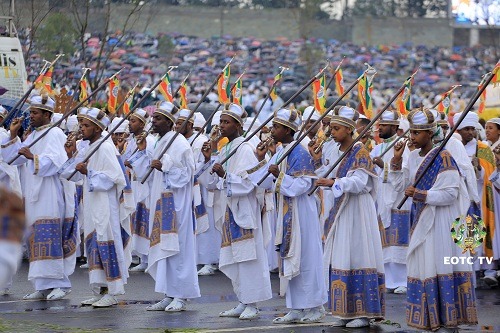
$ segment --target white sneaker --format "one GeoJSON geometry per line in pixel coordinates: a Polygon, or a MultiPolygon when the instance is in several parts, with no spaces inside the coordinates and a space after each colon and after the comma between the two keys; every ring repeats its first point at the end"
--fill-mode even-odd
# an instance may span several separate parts
{"type": "Polygon", "coordinates": [[[403,286],[401,286],[397,287],[394,291],[394,294],[406,294],[407,292],[407,287],[403,286]]]}
{"type": "Polygon", "coordinates": [[[276,318],[273,321],[274,324],[287,324],[296,323],[300,322],[304,315],[304,314],[303,310],[293,309],[284,316],[276,318]]]}
{"type": "Polygon", "coordinates": [[[167,306],[173,301],[173,298],[169,297],[167,297],[162,300],[154,304],[147,307],[146,306],[146,311],[165,311],[167,306]]]}
{"type": "Polygon", "coordinates": [[[79,267],[83,269],[88,269],[89,267],[88,263],[86,263],[79,266],[79,267]]]}
{"type": "Polygon", "coordinates": [[[239,317],[240,320],[250,320],[258,318],[259,311],[255,306],[247,305],[245,308],[245,309],[241,315],[239,317]]]}
{"type": "Polygon", "coordinates": [[[141,264],[140,263],[140,258],[138,256],[134,255],[132,257],[131,263],[135,265],[141,264]]]}
{"type": "Polygon", "coordinates": [[[224,311],[219,314],[220,317],[240,317],[240,316],[244,311],[246,307],[244,304],[240,303],[235,307],[229,310],[224,311]]]}
{"type": "Polygon", "coordinates": [[[109,294],[105,294],[100,300],[92,304],[93,307],[110,307],[117,304],[117,301],[115,297],[109,294]]]}
{"type": "Polygon", "coordinates": [[[165,309],[166,312],[176,312],[185,311],[186,309],[186,300],[179,298],[174,298],[174,299],[165,309]]]}
{"type": "Polygon", "coordinates": [[[485,276],[483,279],[486,284],[491,287],[495,287],[498,286],[498,280],[493,276],[485,276]]]}
{"type": "Polygon", "coordinates": [[[366,318],[358,318],[348,322],[346,325],[347,328],[357,328],[366,327],[370,326],[369,320],[366,318]]]}
{"type": "Polygon", "coordinates": [[[45,290],[41,291],[36,291],[32,293],[28,294],[23,297],[23,300],[46,300],[47,296],[50,292],[49,290],[45,290]]]}
{"type": "Polygon", "coordinates": [[[350,320],[337,318],[332,322],[328,324],[332,327],[345,327],[349,321],[350,320]]]}
{"type": "Polygon", "coordinates": [[[214,275],[216,270],[216,268],[212,265],[204,265],[198,272],[197,274],[200,276],[205,276],[214,275]]]}
{"type": "Polygon", "coordinates": [[[148,265],[142,263],[134,267],[129,269],[129,272],[145,272],[145,269],[146,271],[148,265]]]}
{"type": "Polygon", "coordinates": [[[305,315],[301,318],[300,323],[302,323],[306,324],[320,322],[326,315],[323,306],[318,307],[304,310],[305,315]]]}
{"type": "Polygon", "coordinates": [[[82,301],[81,304],[83,306],[90,306],[95,303],[99,301],[103,296],[104,295],[96,295],[98,296],[93,296],[92,298],[82,301]]]}
{"type": "Polygon", "coordinates": [[[45,298],[48,300],[58,300],[63,298],[67,295],[71,293],[71,289],[66,289],[56,288],[51,291],[51,293],[45,298]]]}

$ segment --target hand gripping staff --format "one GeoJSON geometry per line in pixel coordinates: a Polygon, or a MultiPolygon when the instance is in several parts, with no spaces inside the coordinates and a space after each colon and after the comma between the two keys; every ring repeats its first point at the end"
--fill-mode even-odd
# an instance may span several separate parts
{"type": "MultiPolygon", "coordinates": [[[[175,132],[173,136],[161,152],[158,158],[161,158],[165,154],[179,134],[184,131],[187,125],[190,118],[194,116],[194,114],[206,97],[217,83],[219,79],[223,74],[226,68],[230,65],[234,58],[234,56],[224,67],[215,79],[210,86],[205,92],[203,96],[202,96],[188,116],[183,122],[181,126],[175,132]]],[[[144,184],[153,171],[153,168],[150,166],[148,171],[144,177],[141,181],[141,184],[144,184]]]]}
{"type": "MultiPolygon", "coordinates": [[[[494,72],[488,72],[486,76],[484,83],[476,92],[472,97],[459,118],[440,145],[434,152],[429,162],[425,167],[419,177],[415,181],[412,186],[416,187],[428,170],[435,160],[439,154],[444,148],[459,126],[469,112],[473,107],[475,103],[492,80],[494,76],[494,72]]],[[[402,209],[401,208],[408,198],[406,194],[397,207],[398,209],[402,209]]],[[[499,66],[499,64],[496,65],[499,66]]]]}
{"type": "MultiPolygon", "coordinates": [[[[275,114],[271,114],[257,129],[248,136],[246,136],[243,142],[234,149],[219,163],[223,164],[229,160],[236,152],[239,147],[244,143],[247,142],[261,130],[265,126],[273,119],[274,115],[275,114]]],[[[327,65],[323,68],[305,84],[286,101],[281,108],[284,108],[291,104],[294,99],[314,82],[326,69],[329,66],[327,65]]]]}
{"type": "MultiPolygon", "coordinates": [[[[190,144],[191,145],[195,142],[198,137],[204,132],[204,130],[208,125],[209,124],[216,113],[220,108],[223,104],[219,102],[216,107],[209,116],[206,120],[202,127],[200,129],[195,135],[193,139],[190,144]]],[[[199,105],[198,104],[202,105],[201,104],[209,93],[209,92],[210,91],[206,92],[198,102],[199,103],[194,107],[199,107],[199,105]]],[[[230,90],[231,91],[232,91],[236,84],[238,80],[239,79],[243,76],[246,70],[246,68],[243,72],[235,82],[231,85],[230,90]]],[[[234,56],[224,68],[222,72],[224,72],[226,68],[230,65],[234,58],[234,56]]],[[[221,73],[217,78],[215,82],[216,83],[211,86],[210,90],[214,87],[220,77],[221,73]]]]}
{"type": "MultiPolygon", "coordinates": [[[[114,75],[107,79],[100,85],[90,94],[73,108],[64,114],[63,117],[53,124],[44,132],[32,142],[26,148],[30,148],[43,138],[51,129],[58,126],[66,119],[75,111],[91,98],[99,91],[103,89],[115,76],[119,74],[120,70],[114,74],[114,75]]],[[[18,153],[13,159],[8,162],[9,166],[11,164],[21,156],[18,153]]]]}
{"type": "MultiPolygon", "coordinates": [[[[361,139],[371,128],[382,115],[391,105],[398,97],[405,88],[408,81],[412,79],[414,75],[418,72],[418,68],[417,71],[412,74],[403,84],[398,90],[391,98],[389,101],[376,115],[358,136],[354,139],[352,143],[330,168],[326,171],[322,178],[327,177],[341,162],[350,152],[354,145],[361,140],[361,139]]],[[[307,195],[312,195],[319,186],[315,185],[312,190],[307,195]]]]}
{"type": "MultiPolygon", "coordinates": [[[[141,98],[132,108],[127,116],[121,119],[114,128],[111,129],[106,136],[104,136],[101,140],[86,156],[81,163],[86,163],[90,158],[94,154],[95,154],[100,147],[121,125],[124,121],[128,119],[139,106],[157,87],[163,80],[166,74],[160,78],[141,98]]],[[[137,83],[133,88],[129,90],[129,91],[123,100],[120,104],[116,109],[117,111],[123,107],[127,100],[132,94],[137,86],[137,83]]],[[[71,179],[78,171],[74,170],[71,174],[67,179],[71,179]]],[[[178,66],[169,66],[167,74],[173,69],[178,66]]]]}
{"type": "Polygon", "coordinates": [[[255,115],[248,129],[244,135],[245,136],[249,133],[258,118],[259,115],[263,109],[263,108],[269,99],[271,94],[275,88],[282,79],[282,74],[285,70],[289,70],[289,68],[287,67],[279,66],[280,71],[278,75],[279,75],[279,80],[275,80],[272,85],[262,104],[260,105],[259,109],[255,115]]]}
{"type": "MultiPolygon", "coordinates": [[[[11,116],[16,114],[17,110],[22,108],[22,107],[31,93],[35,87],[37,82],[33,82],[29,89],[26,92],[5,117],[0,123],[0,127],[4,125],[4,124],[11,116]]],[[[64,54],[57,54],[56,58],[51,62],[45,61],[45,63],[40,72],[39,77],[43,76],[63,55],[64,57],[64,54]]]]}
{"type": "MultiPolygon", "coordinates": [[[[408,128],[404,133],[393,141],[382,153],[382,154],[377,157],[382,158],[398,141],[403,138],[408,134],[410,130],[408,128]]],[[[453,92],[456,88],[463,86],[461,85],[453,85],[451,89],[447,92],[449,93],[453,92]]],[[[431,108],[435,108],[443,101],[443,97],[441,97],[439,101],[434,104],[431,108]]]]}

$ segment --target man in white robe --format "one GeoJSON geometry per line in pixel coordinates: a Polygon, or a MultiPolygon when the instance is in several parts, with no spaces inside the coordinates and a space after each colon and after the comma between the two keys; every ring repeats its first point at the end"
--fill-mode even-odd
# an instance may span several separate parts
{"type": "Polygon", "coordinates": [[[123,228],[121,224],[123,220],[120,215],[120,198],[127,183],[123,169],[120,163],[118,152],[110,139],[103,141],[103,132],[110,121],[103,112],[96,108],[88,108],[84,107],[79,110],[78,116],[83,140],[90,142],[87,148],[76,152],[76,145],[66,149],[73,152],[73,156],[63,166],[59,172],[62,178],[67,179],[74,171],[78,171],[70,180],[76,182],[83,178],[83,205],[84,213],[83,220],[85,236],[85,246],[89,268],[89,275],[90,285],[94,296],[87,300],[81,301],[82,305],[91,305],[95,307],[109,307],[117,304],[116,296],[125,293],[124,286],[127,282],[128,274],[128,262],[124,249],[126,241],[122,232],[123,228]],[[83,164],[83,160],[99,145],[96,152],[83,164]]]}
{"type": "Polygon", "coordinates": [[[206,142],[203,151],[206,163],[203,168],[203,172],[199,177],[199,181],[210,190],[214,190],[214,216],[216,228],[222,233],[222,243],[220,253],[219,269],[230,278],[233,285],[233,289],[240,303],[235,308],[219,313],[223,317],[236,317],[243,320],[258,318],[257,302],[269,300],[272,296],[267,258],[264,247],[261,220],[261,210],[256,195],[256,190],[246,171],[249,165],[253,165],[258,163],[251,145],[247,143],[241,144],[245,140],[242,136],[244,120],[246,113],[238,104],[228,104],[220,116],[220,127],[221,135],[228,138],[229,141],[216,156],[211,156],[216,149],[217,142],[206,142]],[[223,166],[219,162],[234,149],[238,150],[223,166]]]}
{"type": "Polygon", "coordinates": [[[323,263],[317,259],[323,256],[320,233],[319,215],[314,197],[308,195],[312,182],[310,177],[314,175],[314,167],[312,159],[307,150],[299,144],[290,152],[290,148],[294,144],[293,137],[300,124],[300,117],[295,110],[281,109],[275,113],[271,132],[275,141],[282,143],[268,162],[264,159],[267,150],[265,146],[257,150],[259,163],[247,171],[255,186],[268,171],[272,172],[260,186],[270,190],[278,196],[277,205],[277,222],[275,246],[279,248],[280,256],[279,265],[282,282],[287,284],[286,299],[287,308],[293,309],[284,316],[276,318],[273,322],[279,324],[295,323],[299,322],[306,323],[318,322],[324,317],[323,304],[327,302],[328,298],[323,276],[323,263]],[[277,161],[284,153],[289,155],[277,166],[277,161]]]}
{"type": "MultiPolygon", "coordinates": [[[[22,192],[18,169],[16,166],[7,164],[3,159],[2,155],[0,155],[0,184],[6,189],[11,191],[20,197],[22,196],[22,192]]],[[[10,133],[2,126],[0,129],[0,143],[8,141],[10,137],[10,133]]],[[[0,123],[7,116],[8,112],[1,104],[0,107],[0,123]]]]}
{"type": "Polygon", "coordinates": [[[148,311],[159,311],[176,312],[185,310],[187,299],[200,297],[200,293],[196,268],[196,254],[192,202],[193,198],[192,191],[193,186],[194,162],[193,153],[187,141],[182,135],[178,135],[165,153],[160,155],[175,135],[173,128],[178,116],[178,110],[171,102],[162,102],[155,110],[152,117],[153,130],[160,135],[154,146],[153,155],[148,155],[147,144],[144,140],[138,143],[139,150],[135,161],[131,161],[131,165],[141,182],[149,170],[154,169],[147,180],[150,187],[149,208],[150,212],[149,219],[150,244],[147,273],[151,275],[155,281],[155,291],[164,294],[165,298],[159,302],[148,307],[148,311]]]}
{"type": "Polygon", "coordinates": [[[24,195],[28,232],[30,269],[27,277],[33,284],[36,291],[23,297],[29,300],[41,299],[54,300],[64,298],[71,290],[71,283],[68,277],[73,273],[75,265],[74,255],[77,245],[76,234],[66,231],[73,230],[73,220],[66,222],[65,218],[65,204],[63,187],[58,177],[57,172],[66,159],[66,153],[64,149],[65,136],[60,128],[50,128],[50,123],[55,104],[53,100],[45,96],[35,96],[31,98],[30,118],[34,131],[29,134],[23,143],[17,136],[23,119],[16,119],[11,123],[10,137],[3,141],[2,156],[5,162],[17,157],[12,165],[25,166],[21,169],[23,181],[26,187],[24,195]],[[44,137],[30,148],[25,147],[45,133],[44,137]]]}
{"type": "Polygon", "coordinates": [[[137,175],[132,168],[131,163],[139,158],[137,144],[137,140],[146,140],[147,144],[146,148],[149,155],[153,153],[155,141],[153,136],[144,130],[149,118],[149,116],[145,110],[138,108],[129,116],[128,124],[130,135],[127,139],[126,151],[122,156],[124,163],[130,176],[132,192],[134,199],[135,212],[132,215],[131,231],[132,235],[132,254],[139,256],[140,264],[130,269],[131,272],[144,272],[148,265],[149,237],[149,203],[144,202],[149,199],[150,189],[149,184],[141,184],[141,180],[137,175]]]}

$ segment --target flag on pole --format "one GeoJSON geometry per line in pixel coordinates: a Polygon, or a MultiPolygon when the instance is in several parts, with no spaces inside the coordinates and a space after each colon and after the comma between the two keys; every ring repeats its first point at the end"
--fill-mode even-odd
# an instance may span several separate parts
{"type": "Polygon", "coordinates": [[[313,96],[315,108],[320,114],[323,114],[326,109],[325,106],[326,102],[325,83],[325,75],[322,75],[319,79],[315,79],[313,83],[313,96]]]}
{"type": "Polygon", "coordinates": [[[182,109],[186,109],[188,104],[187,99],[187,95],[186,97],[187,91],[187,87],[185,82],[183,82],[180,87],[179,89],[180,99],[180,106],[182,109]]]}
{"type": "Polygon", "coordinates": [[[172,103],[173,101],[172,91],[169,77],[168,73],[167,73],[161,83],[160,83],[158,88],[160,92],[166,101],[168,101],[172,103]]]}
{"type": "Polygon", "coordinates": [[[340,96],[344,93],[345,89],[343,85],[344,82],[342,69],[339,68],[334,74],[335,78],[335,90],[337,95],[340,96]]]}
{"type": "Polygon", "coordinates": [[[413,82],[413,77],[410,77],[405,81],[403,90],[399,95],[396,102],[397,106],[397,109],[401,115],[407,115],[411,109],[411,90],[413,82]]]}
{"type": "Polygon", "coordinates": [[[441,95],[441,100],[437,107],[437,108],[439,112],[444,112],[448,117],[450,110],[452,93],[453,91],[453,88],[441,95]]]}
{"type": "MultiPolygon", "coordinates": [[[[479,98],[480,102],[479,104],[478,111],[479,114],[485,111],[486,94],[487,91],[488,90],[484,89],[479,98]]],[[[483,78],[479,84],[478,86],[478,90],[479,90],[483,87],[485,79],[485,77],[483,77],[483,78]]]]}
{"type": "Polygon", "coordinates": [[[275,76],[274,80],[273,87],[270,93],[270,97],[273,102],[278,98],[278,96],[276,90],[277,82],[282,79],[282,75],[283,74],[279,73],[275,76]]]}
{"type": "Polygon", "coordinates": [[[116,111],[117,101],[119,89],[119,85],[120,85],[119,81],[117,78],[113,78],[110,82],[109,88],[108,103],[108,111],[114,114],[116,111]]]}
{"type": "Polygon", "coordinates": [[[372,83],[372,79],[367,77],[369,76],[365,72],[362,78],[358,84],[358,97],[360,101],[362,108],[362,112],[367,118],[371,119],[373,115],[373,102],[371,97],[371,93],[373,89],[372,83]]]}
{"type": "Polygon", "coordinates": [[[498,62],[492,72],[493,73],[493,77],[491,82],[493,83],[494,87],[497,87],[500,83],[500,61],[499,64],[498,62]]]}
{"type": "Polygon", "coordinates": [[[241,77],[239,77],[235,83],[233,88],[231,92],[232,102],[233,103],[241,106],[242,104],[242,86],[241,77]]]}
{"type": "Polygon", "coordinates": [[[127,95],[129,95],[128,96],[124,104],[123,105],[123,109],[124,115],[128,115],[130,113],[131,107],[133,101],[135,88],[134,86],[129,92],[127,95]]]}
{"type": "Polygon", "coordinates": [[[41,93],[53,94],[52,85],[52,79],[53,67],[51,67],[44,73],[39,75],[37,79],[35,81],[35,87],[40,90],[41,93]]]}
{"type": "Polygon", "coordinates": [[[89,84],[86,77],[80,81],[80,91],[79,100],[80,102],[84,100],[88,97],[89,91],[89,84]]]}
{"type": "Polygon", "coordinates": [[[230,72],[230,67],[229,65],[224,68],[223,72],[218,81],[218,95],[219,103],[224,104],[229,103],[230,101],[230,86],[229,82],[230,72]]]}

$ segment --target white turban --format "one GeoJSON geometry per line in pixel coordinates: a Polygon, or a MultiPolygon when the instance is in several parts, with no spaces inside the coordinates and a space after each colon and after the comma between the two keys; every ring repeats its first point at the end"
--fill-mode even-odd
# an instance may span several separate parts
{"type": "MultiPolygon", "coordinates": [[[[479,117],[476,113],[471,111],[472,112],[468,112],[463,120],[457,128],[459,130],[460,130],[466,127],[472,127],[476,128],[479,123],[479,117]]],[[[453,117],[453,123],[456,124],[461,116],[462,116],[462,113],[456,113],[453,117]]]]}

